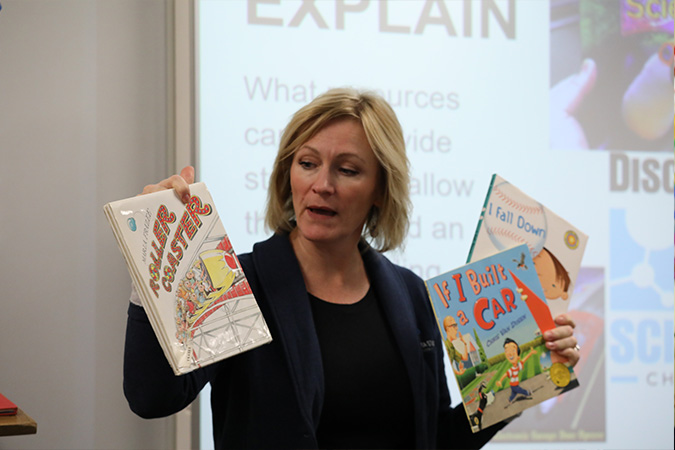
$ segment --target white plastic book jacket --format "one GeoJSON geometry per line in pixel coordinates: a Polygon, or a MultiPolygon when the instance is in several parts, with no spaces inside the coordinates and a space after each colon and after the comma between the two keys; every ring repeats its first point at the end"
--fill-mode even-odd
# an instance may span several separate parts
{"type": "Polygon", "coordinates": [[[182,374],[270,342],[272,338],[218,214],[211,196],[204,183],[196,183],[190,186],[191,199],[187,204],[183,204],[172,189],[109,203],[104,206],[106,216],[112,228],[144,307],[163,350],[175,374],[182,374]]]}
{"type": "Polygon", "coordinates": [[[551,210],[495,173],[492,178],[469,255],[468,262],[476,261],[517,245],[527,244],[537,270],[545,296],[553,317],[568,311],[570,301],[588,239],[587,235],[551,210]]]}

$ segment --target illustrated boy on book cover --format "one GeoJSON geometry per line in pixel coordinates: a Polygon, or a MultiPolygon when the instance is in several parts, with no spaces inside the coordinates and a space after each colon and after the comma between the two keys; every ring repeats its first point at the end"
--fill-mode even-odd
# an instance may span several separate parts
{"type": "Polygon", "coordinates": [[[474,261],[520,244],[527,244],[542,286],[547,303],[554,317],[569,310],[569,302],[580,267],[588,236],[543,205],[498,175],[493,175],[469,256],[469,261],[474,261]]]}
{"type": "Polygon", "coordinates": [[[441,333],[447,336],[446,347],[462,397],[467,415],[475,432],[501,421],[543,401],[579,386],[573,370],[554,358],[544,344],[543,333],[555,326],[546,302],[533,261],[526,245],[520,245],[427,280],[426,285],[441,333]],[[462,358],[464,348],[469,349],[468,341],[474,343],[477,362],[462,358]]]}

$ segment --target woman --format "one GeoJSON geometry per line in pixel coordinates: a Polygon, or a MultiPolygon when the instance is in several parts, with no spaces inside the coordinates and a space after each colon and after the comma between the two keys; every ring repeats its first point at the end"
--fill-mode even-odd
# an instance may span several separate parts
{"type": "MultiPolygon", "coordinates": [[[[271,177],[265,224],[276,233],[269,239],[254,246],[252,253],[240,255],[241,263],[273,337],[272,343],[176,378],[166,362],[142,308],[130,304],[125,355],[125,393],[133,411],[146,418],[173,414],[189,404],[207,382],[211,382],[215,448],[390,448],[481,447],[503,424],[472,435],[463,407],[451,409],[443,363],[443,345],[422,280],[407,269],[392,264],[378,252],[400,247],[408,227],[408,167],[402,130],[391,107],[379,96],[343,89],[330,90],[297,112],[284,132],[271,177]]],[[[556,320],[561,326],[545,335],[549,347],[577,363],[572,319],[563,315],[556,320]]],[[[182,198],[189,198],[189,186],[195,174],[191,167],[155,185],[146,186],[143,193],[172,188],[182,198]]]]}

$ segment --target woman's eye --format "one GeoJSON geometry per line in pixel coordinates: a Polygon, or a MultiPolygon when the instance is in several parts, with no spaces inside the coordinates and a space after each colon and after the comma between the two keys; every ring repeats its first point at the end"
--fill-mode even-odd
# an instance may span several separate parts
{"type": "Polygon", "coordinates": [[[309,169],[313,167],[313,163],[312,163],[308,161],[299,161],[298,165],[299,164],[302,167],[306,169],[309,169]]]}
{"type": "Polygon", "coordinates": [[[339,170],[344,174],[349,176],[353,176],[358,174],[358,171],[353,169],[343,167],[339,170]]]}

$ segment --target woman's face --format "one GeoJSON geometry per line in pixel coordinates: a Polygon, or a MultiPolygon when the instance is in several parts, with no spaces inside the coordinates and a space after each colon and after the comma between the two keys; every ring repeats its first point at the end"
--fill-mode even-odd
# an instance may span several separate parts
{"type": "Polygon", "coordinates": [[[380,176],[380,166],[368,142],[363,128],[359,121],[351,118],[343,118],[330,122],[295,152],[290,171],[290,179],[293,204],[297,225],[295,232],[298,237],[316,243],[332,243],[356,245],[360,237],[365,221],[372,206],[379,204],[381,194],[379,186],[380,176]]]}

